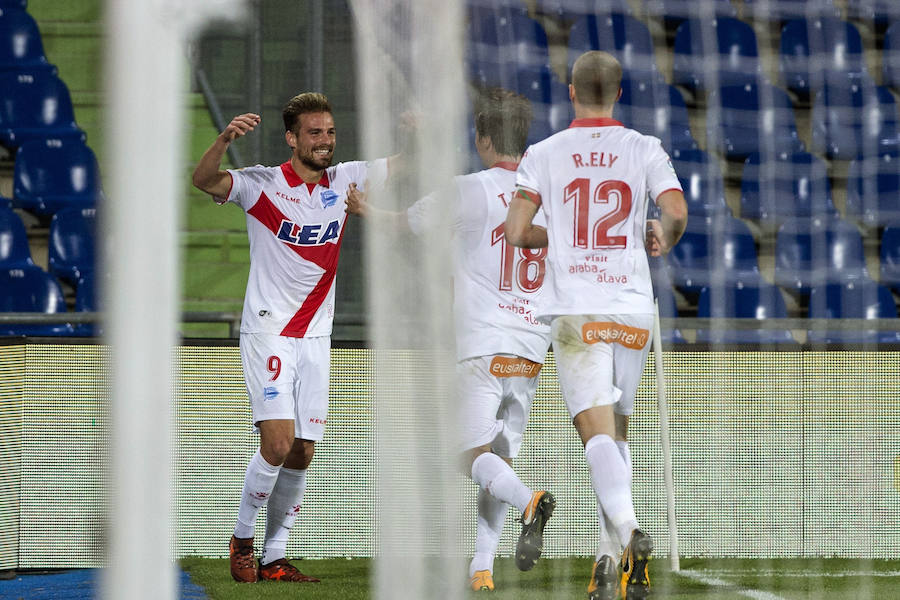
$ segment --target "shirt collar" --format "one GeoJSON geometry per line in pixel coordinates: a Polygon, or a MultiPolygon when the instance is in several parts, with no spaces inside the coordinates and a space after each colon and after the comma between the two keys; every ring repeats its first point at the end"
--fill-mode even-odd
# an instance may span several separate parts
{"type": "Polygon", "coordinates": [[[516,171],[518,167],[518,163],[509,161],[500,161],[493,164],[490,168],[499,168],[511,171],[516,171]]]}
{"type": "Polygon", "coordinates": [[[582,127],[594,127],[617,126],[623,126],[623,124],[615,119],[607,117],[602,117],[598,118],[578,118],[573,120],[570,125],[569,128],[582,127]]]}
{"type": "MultiPolygon", "coordinates": [[[[306,182],[294,171],[290,161],[288,161],[281,164],[281,169],[288,185],[291,187],[296,187],[306,182]]],[[[326,169],[317,184],[326,188],[330,187],[330,183],[326,169]]],[[[314,189],[315,184],[307,184],[314,189]]]]}

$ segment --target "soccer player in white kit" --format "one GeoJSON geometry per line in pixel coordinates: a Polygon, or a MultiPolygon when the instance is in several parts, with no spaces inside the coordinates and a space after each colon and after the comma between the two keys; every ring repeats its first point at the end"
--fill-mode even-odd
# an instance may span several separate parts
{"type": "Polygon", "coordinates": [[[504,231],[507,209],[515,188],[515,171],[525,146],[533,112],[527,98],[500,88],[481,90],[474,103],[476,135],[475,144],[485,170],[455,178],[448,192],[430,194],[410,207],[405,216],[374,210],[355,196],[348,196],[348,211],[357,214],[379,214],[407,224],[420,237],[445,225],[438,204],[450,201],[454,250],[453,283],[457,362],[457,388],[460,400],[460,444],[465,470],[479,486],[475,552],[469,568],[470,586],[475,591],[494,590],[493,563],[509,504],[517,507],[523,524],[516,551],[516,565],[524,571],[532,568],[542,552],[543,529],[556,504],[551,493],[526,487],[511,468],[511,460],[517,456],[539,380],[539,373],[549,345],[550,327],[535,320],[533,299],[544,281],[546,250],[516,249],[505,241],[504,231]]]}
{"type": "Polygon", "coordinates": [[[251,262],[240,332],[241,359],[254,422],[260,433],[260,447],[247,466],[237,521],[229,546],[232,577],[237,581],[277,580],[295,582],[315,582],[319,580],[301,573],[284,557],[288,536],[298,512],[306,483],[306,470],[312,459],[316,442],[322,439],[327,417],[331,335],[334,311],[335,277],[346,217],[343,197],[357,186],[386,178],[388,158],[367,162],[349,162],[331,166],[336,137],[331,107],[325,95],[305,92],[291,99],[283,109],[286,142],[291,149],[291,159],[276,167],[257,166],[232,170],[220,170],[220,163],[230,143],[253,130],[261,118],[252,112],[236,116],[201,158],[193,174],[193,185],[213,195],[218,203],[233,202],[246,212],[251,262]],[[260,508],[267,505],[265,541],[257,568],[253,547],[255,523],[260,508]]]}
{"type": "Polygon", "coordinates": [[[687,212],[682,190],[670,161],[659,140],[626,128],[612,118],[614,104],[621,94],[622,67],[612,55],[604,52],[587,52],[575,61],[569,92],[576,116],[570,127],[528,148],[518,170],[516,195],[511,202],[506,223],[507,242],[523,248],[548,248],[546,280],[538,298],[538,318],[551,324],[551,334],[562,394],[582,441],[597,499],[601,539],[609,539],[604,522],[610,523],[614,533],[625,546],[617,571],[611,544],[600,544],[588,588],[590,600],[614,598],[640,599],[649,596],[648,564],[653,540],[638,527],[630,486],[631,468],[627,440],[627,424],[648,352],[653,322],[653,296],[647,254],[665,253],[678,241],[686,226],[687,212]],[[648,198],[656,202],[661,212],[660,220],[646,220],[648,198]],[[539,207],[543,207],[548,227],[544,228],[531,222],[539,207]]]}

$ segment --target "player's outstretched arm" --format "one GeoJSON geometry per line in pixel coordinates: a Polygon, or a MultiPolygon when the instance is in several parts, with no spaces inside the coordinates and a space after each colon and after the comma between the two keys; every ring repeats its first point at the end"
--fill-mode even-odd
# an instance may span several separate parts
{"type": "Polygon", "coordinates": [[[546,228],[534,225],[532,221],[540,205],[541,200],[540,195],[532,191],[518,188],[509,206],[504,231],[507,242],[515,246],[526,248],[542,248],[548,246],[548,238],[546,228]]]}
{"type": "Polygon", "coordinates": [[[408,224],[405,213],[401,212],[394,212],[375,208],[370,205],[367,200],[369,195],[369,184],[367,180],[365,191],[360,191],[355,183],[351,183],[347,191],[347,197],[345,200],[345,212],[352,215],[356,215],[366,219],[372,219],[379,223],[388,223],[389,225],[401,228],[405,227],[408,228],[408,224]]]}
{"type": "Polygon", "coordinates": [[[661,220],[648,220],[648,233],[646,239],[646,245],[648,252],[651,256],[658,256],[666,254],[679,240],[685,229],[687,221],[687,206],[682,192],[677,190],[669,190],[660,195],[657,199],[657,204],[661,211],[661,220]]]}
{"type": "Polygon", "coordinates": [[[221,162],[231,142],[253,130],[260,121],[260,116],[253,113],[246,113],[235,117],[202,156],[193,173],[192,182],[195,187],[214,196],[224,197],[229,193],[231,186],[231,177],[228,172],[220,169],[221,162]]]}

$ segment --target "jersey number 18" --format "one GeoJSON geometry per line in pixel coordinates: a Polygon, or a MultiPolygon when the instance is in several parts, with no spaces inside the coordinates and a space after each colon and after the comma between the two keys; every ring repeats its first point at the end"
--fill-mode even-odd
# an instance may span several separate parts
{"type": "Polygon", "coordinates": [[[505,236],[505,223],[502,223],[492,231],[491,246],[500,245],[501,261],[499,290],[504,291],[511,291],[513,283],[513,273],[515,272],[518,286],[522,292],[533,292],[541,287],[546,270],[545,261],[547,253],[547,248],[535,249],[519,248],[519,261],[515,263],[515,247],[506,243],[505,236]]]}

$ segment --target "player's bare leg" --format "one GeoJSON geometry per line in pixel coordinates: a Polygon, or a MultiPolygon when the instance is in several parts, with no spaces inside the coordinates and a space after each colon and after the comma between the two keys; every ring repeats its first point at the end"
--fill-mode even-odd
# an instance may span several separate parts
{"type": "Polygon", "coordinates": [[[300,508],[306,481],[306,471],[313,458],[315,443],[309,440],[293,439],[291,448],[285,459],[268,504],[265,542],[259,568],[259,578],[263,580],[282,581],[302,583],[319,581],[320,580],[303,574],[286,559],[286,546],[289,534],[300,508]]]}

